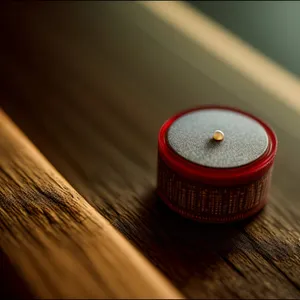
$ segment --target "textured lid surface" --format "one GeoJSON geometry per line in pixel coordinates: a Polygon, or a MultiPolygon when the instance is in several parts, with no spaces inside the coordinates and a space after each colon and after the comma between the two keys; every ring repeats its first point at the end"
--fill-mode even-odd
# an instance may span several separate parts
{"type": "Polygon", "coordinates": [[[190,112],[180,117],[172,123],[167,133],[167,141],[171,148],[178,154],[184,158],[192,162],[203,166],[215,168],[230,168],[239,167],[250,163],[254,161],[264,154],[268,146],[268,137],[264,128],[255,120],[247,116],[240,113],[220,108],[218,109],[215,108],[211,109],[206,109],[190,112]],[[224,134],[224,141],[216,141],[212,139],[213,135],[216,130],[221,130],[224,134]]]}

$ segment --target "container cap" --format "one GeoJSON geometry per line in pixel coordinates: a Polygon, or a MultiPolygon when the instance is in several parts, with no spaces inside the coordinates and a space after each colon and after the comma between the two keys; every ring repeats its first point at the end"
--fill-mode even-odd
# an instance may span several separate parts
{"type": "Polygon", "coordinates": [[[244,114],[226,109],[218,108],[212,108],[210,109],[196,110],[183,115],[173,122],[167,131],[166,140],[172,150],[184,159],[201,166],[213,168],[237,168],[251,163],[258,159],[266,152],[269,143],[268,134],[262,125],[254,119],[244,114]]]}

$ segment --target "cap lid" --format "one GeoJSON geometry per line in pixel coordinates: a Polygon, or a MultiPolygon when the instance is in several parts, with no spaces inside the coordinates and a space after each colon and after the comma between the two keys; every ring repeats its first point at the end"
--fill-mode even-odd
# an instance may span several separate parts
{"type": "Polygon", "coordinates": [[[174,121],[169,128],[166,137],[167,142],[172,149],[180,156],[189,161],[202,166],[213,168],[234,168],[243,166],[256,160],[262,156],[267,150],[269,141],[267,132],[259,122],[247,115],[238,112],[220,108],[207,108],[207,109],[192,111],[183,115],[174,121]]]}

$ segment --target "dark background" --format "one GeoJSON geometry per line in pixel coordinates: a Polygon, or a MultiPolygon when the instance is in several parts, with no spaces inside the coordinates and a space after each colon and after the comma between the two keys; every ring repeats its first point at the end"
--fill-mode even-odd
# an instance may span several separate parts
{"type": "Polygon", "coordinates": [[[206,14],[221,24],[260,51],[290,71],[300,76],[300,1],[187,1],[192,5],[206,14]]]}

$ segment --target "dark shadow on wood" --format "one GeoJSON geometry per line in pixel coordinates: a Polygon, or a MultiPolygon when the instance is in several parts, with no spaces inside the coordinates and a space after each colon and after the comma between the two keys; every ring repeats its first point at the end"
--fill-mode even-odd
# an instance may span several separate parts
{"type": "Polygon", "coordinates": [[[129,224],[135,224],[134,228],[120,218],[113,224],[130,240],[155,264],[168,276],[175,280],[174,276],[177,272],[182,285],[182,278],[186,276],[187,281],[191,274],[198,273],[204,280],[206,276],[206,270],[215,264],[217,260],[220,260],[220,256],[226,257],[234,248],[234,240],[238,238],[241,233],[241,229],[248,224],[251,220],[244,221],[237,224],[204,224],[195,222],[185,218],[170,210],[156,194],[154,189],[149,191],[146,195],[139,200],[147,209],[140,213],[144,218],[138,218],[129,224]],[[148,228],[150,235],[145,235],[145,228],[148,228]],[[133,237],[132,233],[133,231],[137,232],[133,237]],[[171,269],[176,267],[176,273],[171,269]],[[152,253],[156,248],[158,252],[152,253]],[[190,270],[187,274],[185,270],[190,270]]]}
{"type": "Polygon", "coordinates": [[[11,264],[7,256],[0,250],[0,284],[1,298],[12,299],[33,299],[35,298],[29,290],[24,282],[11,264]]]}

